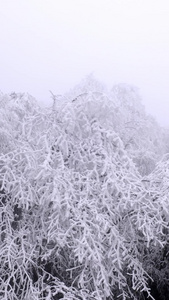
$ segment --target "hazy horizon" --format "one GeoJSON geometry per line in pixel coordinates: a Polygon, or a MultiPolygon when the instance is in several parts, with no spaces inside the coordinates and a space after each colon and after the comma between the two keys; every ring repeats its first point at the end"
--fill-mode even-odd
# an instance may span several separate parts
{"type": "Polygon", "coordinates": [[[49,89],[55,94],[63,94],[80,82],[86,76],[92,72],[96,78],[110,88],[115,84],[124,83],[137,86],[147,112],[153,115],[161,125],[169,126],[169,91],[168,87],[169,69],[169,6],[166,0],[159,1],[147,0],[96,0],[64,0],[60,1],[54,0],[41,0],[17,1],[7,0],[1,1],[0,16],[1,33],[0,38],[1,43],[0,54],[0,89],[3,93],[18,92],[28,92],[38,100],[47,104],[51,101],[49,89]]]}

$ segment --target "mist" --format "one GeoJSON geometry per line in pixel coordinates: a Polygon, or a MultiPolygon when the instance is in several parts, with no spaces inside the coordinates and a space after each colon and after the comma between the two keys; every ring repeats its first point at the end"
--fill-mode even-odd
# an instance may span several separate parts
{"type": "Polygon", "coordinates": [[[85,77],[92,72],[95,77],[111,89],[114,84],[125,83],[137,86],[147,112],[153,115],[162,126],[169,126],[168,112],[169,108],[169,91],[168,87],[169,69],[169,7],[167,1],[159,1],[105,0],[90,1],[86,0],[64,0],[60,1],[50,0],[38,0],[20,1],[5,0],[1,1],[0,18],[0,26],[1,30],[0,39],[0,89],[3,93],[18,92],[28,92],[45,105],[49,104],[51,100],[49,89],[55,94],[63,94],[80,82],[85,77]]]}

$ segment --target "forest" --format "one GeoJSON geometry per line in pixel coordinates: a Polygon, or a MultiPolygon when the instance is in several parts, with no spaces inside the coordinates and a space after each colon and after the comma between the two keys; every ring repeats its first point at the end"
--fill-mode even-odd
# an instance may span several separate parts
{"type": "Polygon", "coordinates": [[[71,300],[144,300],[148,299],[168,300],[169,290],[169,130],[160,126],[153,117],[147,114],[136,87],[125,84],[117,84],[108,92],[103,84],[92,78],[87,78],[65,95],[56,95],[51,92],[52,102],[51,107],[43,107],[30,94],[22,93],[0,94],[0,258],[0,300],[54,300],[58,299],[71,300]]]}

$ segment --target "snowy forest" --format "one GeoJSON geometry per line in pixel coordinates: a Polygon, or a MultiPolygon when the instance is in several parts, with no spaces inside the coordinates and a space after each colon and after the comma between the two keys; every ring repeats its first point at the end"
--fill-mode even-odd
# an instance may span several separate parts
{"type": "Polygon", "coordinates": [[[108,92],[103,84],[92,78],[87,78],[65,95],[56,95],[51,91],[52,103],[51,107],[42,107],[31,95],[19,93],[0,94],[0,258],[0,300],[54,300],[58,299],[71,300],[144,300],[149,299],[168,300],[169,291],[169,130],[161,127],[152,116],[147,114],[136,88],[126,84],[117,84],[108,92]]]}

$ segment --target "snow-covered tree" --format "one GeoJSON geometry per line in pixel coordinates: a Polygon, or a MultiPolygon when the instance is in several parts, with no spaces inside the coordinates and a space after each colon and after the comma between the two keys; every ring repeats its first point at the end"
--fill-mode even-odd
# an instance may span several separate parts
{"type": "Polygon", "coordinates": [[[107,90],[105,85],[94,77],[93,73],[90,73],[89,75],[82,79],[80,83],[78,84],[72,89],[67,93],[66,92],[66,97],[69,99],[74,99],[78,96],[82,94],[86,94],[92,92],[92,93],[96,92],[103,93],[107,90]]]}
{"type": "Polygon", "coordinates": [[[113,87],[111,91],[110,96],[116,108],[115,109],[117,116],[116,121],[116,131],[119,135],[123,142],[128,154],[136,164],[137,167],[141,175],[146,175],[152,172],[156,164],[167,151],[167,145],[164,131],[152,116],[146,114],[144,107],[141,102],[141,99],[138,92],[137,88],[130,86],[126,84],[120,84],[113,87]]]}
{"type": "Polygon", "coordinates": [[[169,154],[166,154],[157,164],[155,169],[152,173],[145,177],[144,177],[143,181],[146,187],[147,191],[151,196],[154,203],[160,200],[162,206],[161,209],[161,214],[163,215],[163,219],[167,225],[163,229],[162,233],[163,247],[156,245],[152,244],[146,251],[144,255],[144,264],[145,268],[150,275],[153,279],[153,282],[151,284],[158,298],[156,299],[160,299],[167,300],[168,298],[168,294],[169,286],[168,282],[169,272],[169,215],[169,183],[168,185],[169,179],[169,154]]]}
{"type": "Polygon", "coordinates": [[[0,214],[1,224],[0,251],[1,258],[0,275],[0,299],[67,299],[110,300],[139,299],[139,295],[144,292],[151,297],[149,287],[150,271],[144,263],[144,254],[150,249],[156,249],[165,246],[164,233],[168,225],[168,216],[166,212],[168,208],[167,198],[163,202],[157,192],[160,188],[154,183],[154,191],[147,189],[148,180],[140,175],[133,159],[126,148],[118,130],[117,108],[111,97],[102,92],[90,91],[75,98],[59,103],[48,109],[40,109],[34,99],[25,95],[10,95],[0,109],[1,119],[0,130],[4,135],[0,136],[5,145],[0,152],[0,182],[1,186],[0,201],[0,214]]]}

